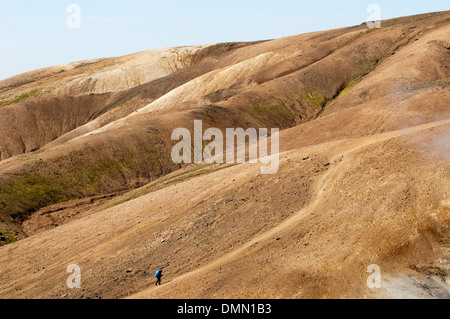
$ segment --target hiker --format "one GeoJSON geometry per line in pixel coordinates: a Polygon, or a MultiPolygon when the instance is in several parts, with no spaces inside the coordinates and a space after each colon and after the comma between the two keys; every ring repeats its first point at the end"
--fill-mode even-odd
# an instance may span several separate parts
{"type": "Polygon", "coordinates": [[[157,278],[157,280],[155,284],[155,285],[159,285],[157,284],[161,285],[162,270],[157,270],[157,272],[155,274],[155,278],[157,278]]]}

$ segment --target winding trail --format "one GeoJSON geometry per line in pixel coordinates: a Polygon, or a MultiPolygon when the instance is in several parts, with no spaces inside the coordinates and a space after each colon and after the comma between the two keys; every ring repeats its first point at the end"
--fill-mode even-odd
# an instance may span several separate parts
{"type": "MultiPolygon", "coordinates": [[[[355,139],[347,140],[340,140],[341,144],[337,146],[338,149],[330,160],[331,163],[340,158],[344,158],[329,171],[328,171],[317,181],[315,195],[309,204],[283,221],[275,227],[263,233],[256,236],[238,248],[195,270],[188,272],[177,277],[166,283],[165,286],[173,285],[182,280],[199,273],[202,273],[213,268],[221,266],[233,260],[238,257],[241,257],[247,253],[260,242],[274,237],[282,231],[293,227],[309,213],[314,211],[318,205],[327,186],[339,174],[341,166],[345,165],[350,158],[346,156],[356,151],[371,145],[399,137],[416,133],[445,125],[450,125],[450,118],[443,120],[429,123],[403,129],[355,139]]],[[[152,292],[155,287],[150,287],[148,289],[127,297],[131,299],[146,298],[146,295],[152,292]]]]}

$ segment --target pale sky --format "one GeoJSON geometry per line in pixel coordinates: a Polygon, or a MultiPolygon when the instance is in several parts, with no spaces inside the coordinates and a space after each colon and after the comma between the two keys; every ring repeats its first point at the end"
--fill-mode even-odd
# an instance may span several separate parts
{"type": "MultiPolygon", "coordinates": [[[[171,0],[159,1],[129,0],[125,1],[109,0],[36,0],[30,1],[20,0],[8,1],[2,0],[0,4],[0,79],[41,67],[89,59],[124,55],[156,48],[224,42],[263,40],[316,31],[356,25],[365,22],[370,15],[366,8],[371,4],[377,4],[381,10],[381,19],[438,11],[450,10],[450,1],[442,0],[417,0],[409,1],[375,0],[317,0],[313,1],[291,0],[268,1],[264,0],[230,0],[226,1],[200,0],[171,0]],[[66,11],[71,3],[80,9],[80,28],[69,28],[67,21],[76,11],[66,11]]],[[[73,27],[78,20],[70,19],[73,27]]]]}

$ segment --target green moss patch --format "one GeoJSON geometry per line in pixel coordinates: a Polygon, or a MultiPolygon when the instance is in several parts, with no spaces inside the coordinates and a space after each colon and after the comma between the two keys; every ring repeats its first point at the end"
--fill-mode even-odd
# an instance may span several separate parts
{"type": "Polygon", "coordinates": [[[18,103],[26,100],[30,98],[35,96],[39,96],[42,92],[42,88],[37,88],[39,89],[34,89],[30,91],[24,93],[12,99],[6,100],[1,100],[0,102],[0,106],[7,106],[11,104],[18,103]]]}
{"type": "Polygon", "coordinates": [[[324,107],[326,105],[327,101],[325,97],[321,95],[313,96],[309,91],[307,96],[304,96],[300,98],[309,106],[316,109],[324,107]]]}
{"type": "Polygon", "coordinates": [[[270,100],[268,101],[264,101],[252,104],[250,111],[252,115],[260,118],[267,119],[275,117],[289,117],[292,115],[288,107],[284,103],[279,100],[270,100]]]}

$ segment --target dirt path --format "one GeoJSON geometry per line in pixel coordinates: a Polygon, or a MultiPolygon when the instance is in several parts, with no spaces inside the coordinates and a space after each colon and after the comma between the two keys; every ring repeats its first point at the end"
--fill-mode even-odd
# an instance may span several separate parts
{"type": "MultiPolygon", "coordinates": [[[[296,213],[273,228],[255,237],[240,247],[208,264],[193,271],[186,273],[175,278],[166,284],[168,286],[199,273],[203,273],[213,268],[226,264],[239,256],[240,257],[246,253],[250,252],[252,247],[261,242],[274,237],[281,232],[294,226],[305,217],[308,213],[313,212],[320,202],[323,193],[326,189],[329,182],[334,180],[336,176],[340,171],[340,167],[349,165],[348,161],[352,158],[346,156],[356,151],[371,145],[392,139],[437,127],[450,124],[450,119],[438,121],[403,129],[351,140],[344,140],[338,147],[330,162],[337,161],[342,158],[342,159],[334,168],[323,175],[317,182],[316,187],[315,195],[311,203],[296,213]]],[[[129,298],[145,298],[145,296],[153,291],[156,287],[151,288],[128,297],[129,298]]]]}

